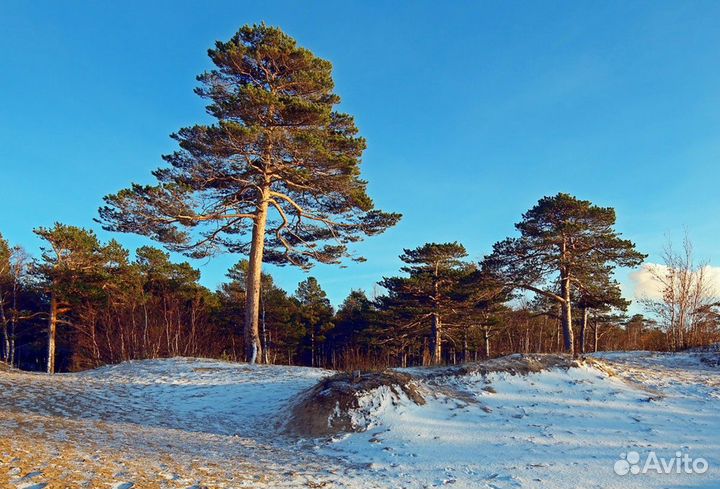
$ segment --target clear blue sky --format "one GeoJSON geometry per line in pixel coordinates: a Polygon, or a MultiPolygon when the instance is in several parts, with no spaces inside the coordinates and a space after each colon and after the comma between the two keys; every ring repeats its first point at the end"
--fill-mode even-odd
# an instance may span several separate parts
{"type": "MultiPolygon", "coordinates": [[[[513,223],[541,197],[562,191],[618,209],[618,229],[656,262],[667,232],[678,238],[686,226],[700,256],[720,263],[720,199],[717,195],[720,147],[720,2],[574,2],[318,2],[162,1],[62,2],[4,0],[0,5],[0,154],[1,182],[0,233],[36,254],[39,243],[31,228],[60,222],[99,229],[92,221],[103,196],[135,182],[151,182],[150,171],[161,164],[160,155],[175,148],[167,135],[183,126],[206,120],[201,100],[192,93],[196,75],[209,67],[206,51],[216,39],[226,40],[243,24],[263,21],[279,26],[317,54],[332,61],[343,110],[354,114],[369,145],[363,164],[370,192],[380,207],[406,215],[398,227],[357,247],[369,261],[343,269],[323,266],[312,270],[337,305],[352,287],[370,290],[379,277],[397,272],[401,249],[432,241],[460,240],[477,259],[489,251],[492,243],[514,233],[513,223]]],[[[193,263],[202,270],[204,283],[213,288],[238,256],[193,263]]],[[[269,269],[290,292],[306,275],[297,269],[269,269]]],[[[120,241],[133,248],[146,240],[119,234],[120,241]]]]}

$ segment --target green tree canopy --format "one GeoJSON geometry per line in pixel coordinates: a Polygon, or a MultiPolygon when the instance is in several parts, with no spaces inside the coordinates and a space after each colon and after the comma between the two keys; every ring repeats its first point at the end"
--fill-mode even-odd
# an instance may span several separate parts
{"type": "Polygon", "coordinates": [[[342,258],[364,259],[350,254],[347,245],[367,235],[378,234],[398,222],[400,215],[378,211],[366,191],[367,182],[360,177],[360,160],[367,143],[359,135],[352,116],[334,110],[340,99],[334,92],[331,63],[314,55],[278,28],[263,25],[243,26],[229,42],[218,42],[208,53],[216,68],[200,75],[196,94],[210,102],[206,109],[218,122],[184,128],[172,135],[181,149],[164,157],[169,166],[154,171],[156,185],[134,185],[106,198],[106,205],[99,210],[105,229],[144,234],[164,243],[168,248],[201,258],[220,250],[249,255],[249,262],[245,329],[248,360],[254,361],[259,351],[258,316],[261,263],[292,264],[308,269],[313,262],[339,263],[342,258]]]}
{"type": "Polygon", "coordinates": [[[324,353],[323,348],[327,333],[333,328],[333,308],[325,292],[321,287],[316,278],[310,277],[299,284],[294,296],[299,304],[298,313],[298,318],[305,330],[307,343],[306,347],[309,354],[311,367],[320,364],[320,358],[324,353]]]}
{"type": "Polygon", "coordinates": [[[590,201],[580,200],[568,194],[560,193],[552,197],[545,197],[526,213],[516,227],[520,234],[519,238],[509,238],[494,245],[492,254],[485,259],[485,266],[503,278],[509,284],[539,293],[560,303],[562,307],[562,319],[565,350],[574,354],[574,343],[572,325],[572,296],[575,289],[589,289],[592,277],[602,273],[610,274],[616,266],[634,267],[642,262],[646,256],[635,250],[635,246],[631,241],[623,239],[614,228],[616,217],[614,208],[594,206],[590,201]],[[555,288],[559,282],[559,291],[555,288]]]}
{"type": "Polygon", "coordinates": [[[386,277],[380,283],[388,292],[388,296],[382,299],[385,308],[391,310],[397,322],[396,333],[403,335],[413,332],[423,332],[429,324],[430,336],[430,353],[432,363],[440,363],[442,359],[442,345],[445,333],[443,328],[443,322],[459,302],[466,299],[460,287],[463,277],[472,271],[472,267],[465,261],[467,253],[464,247],[455,241],[450,243],[428,243],[415,249],[405,249],[400,258],[405,264],[401,269],[408,276],[386,277]]]}

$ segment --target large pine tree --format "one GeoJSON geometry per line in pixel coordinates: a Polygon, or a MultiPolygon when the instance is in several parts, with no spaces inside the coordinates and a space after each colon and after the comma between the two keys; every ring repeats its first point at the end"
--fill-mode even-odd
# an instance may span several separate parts
{"type": "Polygon", "coordinates": [[[331,63],[298,46],[295,40],[277,28],[262,25],[244,26],[229,42],[218,42],[208,53],[216,68],[197,77],[201,85],[195,92],[208,101],[207,111],[218,121],[212,125],[197,125],[181,129],[173,137],[181,149],[164,157],[169,166],[155,171],[155,185],[137,185],[106,197],[100,215],[106,229],[144,234],[164,243],[169,249],[200,258],[222,250],[249,256],[245,316],[246,360],[253,362],[262,358],[258,324],[262,263],[289,264],[307,268],[315,262],[338,264],[343,257],[363,260],[348,253],[347,245],[367,235],[378,234],[398,222],[400,215],[376,210],[366,191],[367,182],[360,178],[360,159],[366,145],[351,116],[334,110],[340,99],[334,92],[331,63]]]}
{"type": "Polygon", "coordinates": [[[560,193],[554,196],[542,198],[537,205],[525,213],[516,227],[520,234],[519,238],[509,238],[494,245],[493,253],[485,259],[485,266],[514,286],[543,295],[560,304],[565,351],[574,354],[574,338],[572,324],[573,291],[587,289],[592,285],[590,279],[600,272],[610,274],[615,266],[635,267],[642,262],[646,256],[635,250],[635,245],[630,241],[621,238],[614,228],[616,217],[614,208],[594,206],[590,201],[580,200],[568,194],[560,193]],[[559,282],[559,294],[556,286],[559,282]]]}

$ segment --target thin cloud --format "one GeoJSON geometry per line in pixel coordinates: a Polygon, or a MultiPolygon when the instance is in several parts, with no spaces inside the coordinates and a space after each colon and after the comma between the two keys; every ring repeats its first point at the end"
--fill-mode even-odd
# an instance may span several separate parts
{"type": "MultiPolygon", "coordinates": [[[[633,297],[638,300],[649,299],[653,300],[662,298],[663,292],[661,283],[655,279],[654,274],[659,275],[663,275],[667,273],[667,265],[652,263],[647,263],[637,270],[631,273],[630,276],[633,288],[633,297]]],[[[720,267],[706,265],[703,269],[704,275],[709,285],[710,290],[714,291],[715,297],[720,297],[720,267]]]]}

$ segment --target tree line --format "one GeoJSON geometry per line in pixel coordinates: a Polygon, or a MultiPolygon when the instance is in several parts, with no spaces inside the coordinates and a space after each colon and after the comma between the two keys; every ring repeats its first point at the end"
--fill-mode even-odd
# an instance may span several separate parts
{"type": "MultiPolygon", "coordinates": [[[[603,350],[636,349],[675,350],[720,341],[720,312],[702,265],[693,264],[691,245],[686,239],[682,254],[667,249],[664,266],[652,268],[661,295],[643,302],[653,319],[625,313],[629,306],[612,274],[616,265],[635,266],[645,257],[613,230],[615,212],[565,194],[541,199],[516,226],[521,236],[497,242],[490,254],[479,261],[472,261],[462,243],[428,243],[402,252],[399,274],[383,278],[371,298],[362,290],[353,290],[335,311],[317,279],[308,276],[291,295],[276,285],[270,274],[262,273],[259,289],[258,316],[259,362],[345,369],[460,363],[509,353],[552,352],[582,353],[603,350]]],[[[114,239],[102,244],[93,231],[57,223],[53,227],[34,230],[45,242],[37,259],[0,237],[0,360],[25,369],[55,371],[80,370],[129,360],[179,356],[207,357],[249,362],[242,325],[246,314],[248,260],[241,260],[227,272],[226,279],[215,291],[200,285],[200,273],[187,262],[174,263],[167,251],[147,245],[132,254],[114,239]]]]}
{"type": "Polygon", "coordinates": [[[242,27],[228,42],[219,41],[207,52],[214,67],[198,76],[197,92],[214,122],[181,128],[172,136],[179,149],[163,157],[165,165],[152,172],[153,184],[133,184],[105,198],[97,219],[106,231],[147,235],[165,248],[141,247],[132,254],[115,240],[103,244],[92,231],[62,224],[34,231],[46,242],[40,257],[33,260],[19,248],[3,244],[0,256],[0,311],[3,361],[48,371],[81,369],[130,359],[180,355],[222,357],[254,363],[285,363],[336,367],[434,364],[463,361],[514,351],[563,351],[573,354],[604,348],[681,348],[717,339],[717,306],[707,281],[697,281],[704,271],[676,254],[665,269],[654,271],[663,291],[662,299],[648,299],[646,305],[658,322],[623,315],[628,306],[613,275],[617,267],[638,267],[646,257],[615,230],[615,211],[563,193],[543,198],[515,224],[519,235],[497,242],[489,255],[474,263],[461,243],[430,243],[402,251],[400,274],[382,279],[376,297],[355,290],[335,312],[317,280],[308,277],[292,295],[277,287],[262,266],[268,263],[310,269],[315,263],[340,264],[345,260],[364,261],[350,249],[352,244],[396,226],[402,215],[378,209],[370,197],[359,167],[366,144],[351,115],[339,111],[330,61],[319,58],[278,28],[262,24],[242,27]],[[215,292],[199,285],[199,272],[188,263],[173,263],[167,250],[200,259],[224,252],[245,257],[228,272],[228,281],[215,292]]]}

